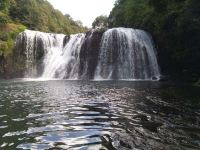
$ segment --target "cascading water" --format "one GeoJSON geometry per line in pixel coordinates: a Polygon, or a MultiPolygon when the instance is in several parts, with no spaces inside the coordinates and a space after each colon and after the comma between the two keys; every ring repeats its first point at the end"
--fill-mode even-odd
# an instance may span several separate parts
{"type": "Polygon", "coordinates": [[[18,59],[21,59],[22,54],[26,58],[26,62],[25,66],[26,70],[25,77],[32,78],[46,78],[50,79],[54,78],[65,79],[149,79],[158,79],[160,75],[159,68],[156,56],[156,52],[150,35],[149,35],[144,31],[125,28],[116,28],[105,31],[97,31],[93,30],[85,34],[82,33],[68,36],[61,34],[53,34],[27,30],[20,34],[17,39],[15,51],[19,55],[18,59]]]}
{"type": "Polygon", "coordinates": [[[145,31],[126,28],[113,28],[115,29],[110,29],[104,33],[102,39],[97,68],[95,74],[95,79],[158,79],[160,75],[159,68],[156,56],[154,47],[151,36],[146,33],[145,31]]]}
{"type": "Polygon", "coordinates": [[[64,79],[62,78],[73,79],[78,79],[78,75],[80,59],[79,57],[81,46],[84,40],[85,34],[77,34],[75,35],[71,35],[69,40],[67,44],[63,47],[59,44],[59,46],[51,47],[48,51],[45,57],[44,62],[44,72],[42,76],[42,78],[57,78],[64,79]]]}
{"type": "Polygon", "coordinates": [[[25,77],[30,78],[34,78],[40,76],[38,72],[38,67],[42,65],[43,65],[43,60],[40,60],[44,57],[43,55],[47,56],[46,55],[50,50],[54,48],[58,48],[59,49],[63,47],[63,40],[65,37],[65,35],[61,34],[52,34],[35,31],[27,30],[26,30],[23,32],[18,36],[16,44],[18,48],[17,49],[17,51],[19,51],[18,49],[25,49],[23,50],[26,56],[26,68],[25,77]]]}
{"type": "Polygon", "coordinates": [[[36,31],[27,30],[22,33],[21,33],[17,39],[16,45],[24,44],[25,45],[20,47],[25,49],[26,58],[26,70],[25,77],[28,78],[47,78],[51,79],[54,78],[58,78],[62,79],[65,78],[74,79],[78,79],[79,61],[80,48],[84,40],[85,34],[79,34],[68,36],[61,34],[53,34],[40,32],[36,31]],[[39,60],[37,56],[39,52],[43,54],[43,56],[39,59],[43,60],[39,60]],[[43,68],[40,74],[38,72],[37,68],[43,68]],[[41,63],[42,64],[38,64],[37,61],[41,63]]]}

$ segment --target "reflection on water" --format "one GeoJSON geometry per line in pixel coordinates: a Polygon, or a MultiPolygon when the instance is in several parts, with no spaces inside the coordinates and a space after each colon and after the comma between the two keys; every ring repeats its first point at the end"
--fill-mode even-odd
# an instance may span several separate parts
{"type": "Polygon", "coordinates": [[[79,81],[64,81],[46,81],[42,82],[38,81],[31,82],[13,81],[1,81],[0,88],[0,149],[79,149],[83,150],[88,149],[114,150],[117,149],[121,150],[138,149],[200,149],[200,109],[197,107],[200,95],[198,92],[199,88],[180,86],[175,86],[167,84],[163,84],[156,82],[132,82],[120,81],[116,82],[112,81],[99,82],[79,81]]]}

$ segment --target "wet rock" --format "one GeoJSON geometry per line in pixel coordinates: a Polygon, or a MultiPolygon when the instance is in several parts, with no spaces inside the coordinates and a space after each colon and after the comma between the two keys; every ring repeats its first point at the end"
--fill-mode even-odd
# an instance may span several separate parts
{"type": "Polygon", "coordinates": [[[200,79],[193,85],[200,87],[200,79]]]}
{"type": "Polygon", "coordinates": [[[84,42],[81,48],[80,55],[80,68],[79,72],[80,78],[85,79],[93,79],[95,71],[98,61],[98,56],[100,49],[101,39],[104,32],[104,29],[103,31],[99,30],[92,30],[86,33],[86,37],[84,42]]]}
{"type": "Polygon", "coordinates": [[[70,36],[66,35],[63,40],[63,47],[69,42],[70,38],[70,36]]]}
{"type": "Polygon", "coordinates": [[[101,136],[102,144],[104,146],[110,150],[117,150],[113,147],[112,143],[112,140],[110,136],[108,135],[103,135],[105,136],[101,136]]]}
{"type": "Polygon", "coordinates": [[[111,137],[112,137],[112,142],[113,140],[112,144],[113,142],[113,147],[118,150],[131,150],[136,149],[135,145],[133,141],[134,141],[133,137],[132,137],[126,133],[124,132],[115,132],[117,133],[113,133],[111,137]]]}
{"type": "Polygon", "coordinates": [[[159,127],[162,126],[162,123],[156,122],[154,122],[150,121],[152,122],[143,122],[141,123],[144,128],[147,129],[152,132],[157,132],[159,127]]]}

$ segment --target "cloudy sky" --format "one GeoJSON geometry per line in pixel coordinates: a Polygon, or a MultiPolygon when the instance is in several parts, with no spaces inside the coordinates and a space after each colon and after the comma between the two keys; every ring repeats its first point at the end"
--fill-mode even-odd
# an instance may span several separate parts
{"type": "Polygon", "coordinates": [[[114,6],[114,4],[115,0],[48,0],[54,7],[54,8],[58,9],[64,14],[70,14],[71,17],[75,20],[80,20],[83,24],[85,26],[91,27],[92,23],[97,16],[102,15],[109,15],[110,12],[114,6]]]}

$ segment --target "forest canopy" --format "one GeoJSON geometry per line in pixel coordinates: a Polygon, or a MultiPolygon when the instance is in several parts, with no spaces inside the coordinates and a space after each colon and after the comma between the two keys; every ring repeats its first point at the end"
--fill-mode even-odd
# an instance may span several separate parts
{"type": "Polygon", "coordinates": [[[178,73],[181,77],[188,76],[195,79],[200,76],[200,37],[200,0],[117,0],[113,9],[109,17],[109,26],[112,27],[121,27],[119,26],[127,27],[144,29],[152,34],[155,40],[158,47],[158,54],[161,67],[164,72],[178,73]]]}
{"type": "Polygon", "coordinates": [[[14,22],[20,23],[24,25],[29,29],[38,30],[46,32],[64,33],[67,34],[75,33],[80,32],[84,32],[85,28],[82,26],[80,26],[80,23],[75,21],[68,15],[63,15],[60,11],[53,8],[53,7],[48,1],[44,0],[2,0],[1,4],[0,2],[0,7],[1,13],[3,13],[14,22]]]}
{"type": "Polygon", "coordinates": [[[92,24],[92,27],[95,28],[107,28],[108,26],[108,17],[104,15],[101,15],[97,17],[96,18],[92,24]]]}
{"type": "Polygon", "coordinates": [[[44,0],[1,0],[0,3],[0,54],[2,54],[2,52],[6,55],[12,54],[12,47],[13,47],[16,36],[21,32],[26,29],[37,30],[45,32],[61,33],[68,34],[76,33],[80,32],[84,32],[87,30],[85,26],[84,28],[80,22],[81,21],[75,21],[69,16],[71,15],[63,15],[60,11],[53,8],[53,7],[48,1],[44,0]]]}

